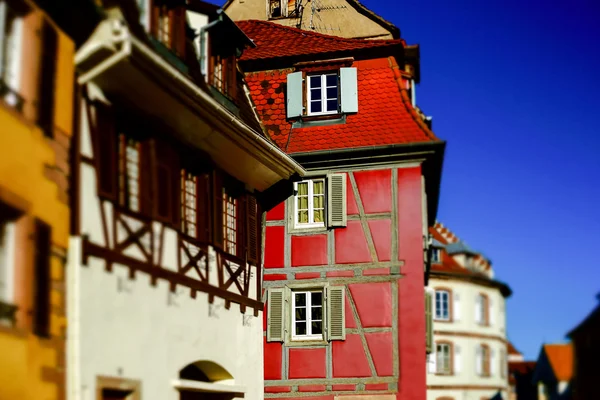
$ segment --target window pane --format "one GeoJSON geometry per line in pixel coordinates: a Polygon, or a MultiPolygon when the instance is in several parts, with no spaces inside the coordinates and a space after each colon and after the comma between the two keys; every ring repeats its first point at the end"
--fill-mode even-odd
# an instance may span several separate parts
{"type": "Polygon", "coordinates": [[[298,306],[305,306],[306,304],[306,294],[304,293],[295,293],[295,305],[298,306]]]}
{"type": "Polygon", "coordinates": [[[313,205],[315,209],[320,209],[324,208],[324,196],[320,195],[318,195],[313,197],[313,205]]]}
{"type": "Polygon", "coordinates": [[[338,103],[337,99],[333,99],[335,100],[327,100],[327,110],[325,111],[337,111],[338,109],[338,103]]]}
{"type": "Polygon", "coordinates": [[[316,306],[321,306],[322,304],[322,293],[320,292],[315,292],[311,293],[311,305],[316,306]]]}
{"type": "Polygon", "coordinates": [[[318,89],[311,89],[311,100],[321,100],[321,88],[316,88],[318,89]]]}
{"type": "Polygon", "coordinates": [[[316,113],[321,112],[322,110],[322,105],[321,101],[311,101],[311,112],[316,113]]]}
{"type": "Polygon", "coordinates": [[[338,79],[337,75],[327,75],[326,78],[326,84],[328,87],[331,86],[336,86],[336,88],[338,83],[338,79]]]}
{"type": "Polygon", "coordinates": [[[300,211],[299,214],[299,218],[298,222],[301,223],[308,223],[308,211],[300,211]]]}
{"type": "Polygon", "coordinates": [[[306,308],[300,307],[301,308],[296,308],[295,313],[295,317],[296,321],[306,321],[306,308]]]}
{"type": "Polygon", "coordinates": [[[308,198],[307,196],[305,197],[299,197],[298,200],[298,209],[301,210],[305,209],[304,210],[308,209],[308,198]]]}
{"type": "Polygon", "coordinates": [[[334,88],[327,88],[327,99],[337,99],[338,93],[337,87],[332,87],[334,88]]]}
{"type": "Polygon", "coordinates": [[[319,223],[324,222],[324,210],[320,209],[322,210],[315,210],[314,213],[314,221],[315,223],[319,223]]]}
{"type": "Polygon", "coordinates": [[[296,325],[296,335],[306,335],[306,322],[297,322],[296,325]]]}
{"type": "Polygon", "coordinates": [[[322,307],[320,306],[313,306],[311,309],[311,319],[314,320],[322,320],[322,307]]]}
{"type": "Polygon", "coordinates": [[[310,88],[321,87],[321,76],[319,75],[313,75],[315,76],[310,76],[310,88]]]}
{"type": "Polygon", "coordinates": [[[313,193],[316,194],[324,194],[324,181],[320,180],[313,182],[313,193]]]}
{"type": "Polygon", "coordinates": [[[312,332],[310,332],[314,335],[318,334],[322,334],[322,321],[313,321],[311,325],[312,332]]]}
{"type": "Polygon", "coordinates": [[[308,195],[308,182],[301,182],[303,183],[298,183],[297,186],[298,195],[302,196],[303,194],[304,196],[308,195]]]}

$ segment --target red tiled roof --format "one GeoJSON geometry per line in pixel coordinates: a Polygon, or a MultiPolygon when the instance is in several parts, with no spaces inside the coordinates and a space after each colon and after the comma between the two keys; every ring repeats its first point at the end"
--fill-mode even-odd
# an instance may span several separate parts
{"type": "Polygon", "coordinates": [[[568,381],[572,378],[573,372],[573,345],[569,343],[567,344],[548,344],[544,345],[545,352],[554,372],[556,379],[560,381],[568,381]]]}
{"type": "Polygon", "coordinates": [[[511,355],[521,355],[523,354],[519,352],[510,341],[507,344],[508,354],[511,355]]]}
{"type": "Polygon", "coordinates": [[[406,90],[406,84],[394,57],[355,61],[352,65],[357,68],[358,80],[358,113],[348,115],[345,124],[297,128],[291,129],[291,123],[286,119],[285,96],[283,89],[286,83],[286,78],[291,69],[248,73],[245,77],[258,113],[269,136],[281,148],[288,153],[294,153],[347,148],[353,148],[438,141],[412,106],[406,90]]]}
{"type": "Polygon", "coordinates": [[[241,61],[288,57],[294,57],[322,53],[330,53],[364,49],[381,48],[396,46],[402,47],[405,43],[402,39],[388,40],[366,40],[342,38],[280,25],[265,21],[248,20],[235,22],[257,46],[254,48],[245,50],[240,59],[241,61]]]}

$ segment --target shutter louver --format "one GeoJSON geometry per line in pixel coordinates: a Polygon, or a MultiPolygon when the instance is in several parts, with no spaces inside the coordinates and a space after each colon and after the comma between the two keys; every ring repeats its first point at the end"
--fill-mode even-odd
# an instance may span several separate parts
{"type": "Polygon", "coordinates": [[[303,76],[302,72],[294,72],[287,75],[287,118],[294,118],[299,117],[303,115],[303,76]]]}
{"type": "Polygon", "coordinates": [[[35,252],[34,311],[33,330],[36,335],[43,337],[50,337],[50,294],[51,286],[50,282],[51,276],[50,270],[51,266],[50,260],[51,248],[51,226],[36,218],[35,223],[35,243],[36,241],[35,252]]]}
{"type": "Polygon", "coordinates": [[[257,211],[256,198],[252,195],[247,196],[247,235],[248,261],[250,264],[257,265],[258,261],[259,245],[257,215],[257,211]]]}
{"type": "Polygon", "coordinates": [[[267,342],[283,342],[285,333],[284,324],[284,288],[273,288],[269,289],[268,296],[267,319],[267,342]]]}
{"type": "Polygon", "coordinates": [[[340,173],[328,175],[328,191],[327,195],[328,203],[328,211],[327,209],[328,223],[328,227],[345,227],[347,224],[346,199],[346,174],[340,173]]]}
{"type": "Polygon", "coordinates": [[[341,113],[354,113],[358,112],[357,76],[357,68],[340,68],[340,84],[341,88],[340,92],[341,96],[341,113]]]}
{"type": "Polygon", "coordinates": [[[461,317],[460,297],[459,293],[454,292],[453,295],[453,321],[460,321],[461,317]]]}
{"type": "Polygon", "coordinates": [[[432,295],[430,291],[425,292],[425,299],[426,321],[426,352],[431,354],[433,343],[433,328],[432,299],[432,295]]]}
{"type": "Polygon", "coordinates": [[[326,317],[328,321],[328,340],[345,340],[345,287],[341,286],[336,286],[327,288],[327,315],[326,317]]]}

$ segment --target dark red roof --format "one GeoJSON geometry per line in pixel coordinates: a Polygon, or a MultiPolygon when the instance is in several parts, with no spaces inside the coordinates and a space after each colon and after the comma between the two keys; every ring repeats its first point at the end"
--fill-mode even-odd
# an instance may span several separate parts
{"type": "Polygon", "coordinates": [[[396,46],[402,48],[405,43],[402,39],[388,40],[366,40],[342,38],[280,25],[266,21],[248,20],[235,22],[257,46],[254,48],[245,50],[241,58],[241,61],[300,56],[322,53],[331,53],[364,49],[382,48],[396,46]]]}
{"type": "Polygon", "coordinates": [[[394,57],[389,57],[370,60],[354,61],[353,66],[357,68],[358,86],[358,113],[347,116],[346,124],[318,126],[291,129],[291,124],[286,118],[284,87],[287,75],[292,69],[247,73],[246,80],[258,113],[269,136],[281,148],[288,153],[294,153],[314,151],[414,143],[439,141],[412,106],[406,90],[406,84],[394,57]]]}

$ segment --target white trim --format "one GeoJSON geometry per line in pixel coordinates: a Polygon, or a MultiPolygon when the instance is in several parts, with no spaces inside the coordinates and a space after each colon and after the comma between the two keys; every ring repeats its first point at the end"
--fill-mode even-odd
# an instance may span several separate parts
{"type": "Polygon", "coordinates": [[[307,115],[315,116],[322,115],[326,115],[335,114],[339,113],[340,103],[340,89],[339,74],[331,73],[321,74],[321,87],[320,85],[321,93],[321,109],[326,111],[327,107],[327,88],[333,88],[333,86],[327,86],[326,79],[327,76],[335,76],[337,79],[337,83],[336,87],[338,92],[337,97],[337,109],[333,111],[312,112],[311,83],[311,78],[320,75],[308,75],[306,84],[307,96],[307,115]]]}
{"type": "Polygon", "coordinates": [[[315,290],[291,290],[291,300],[292,308],[291,313],[292,317],[291,336],[292,340],[298,341],[307,340],[324,340],[325,314],[325,289],[317,289],[315,290]],[[307,334],[303,335],[296,335],[296,294],[305,294],[305,304],[304,308],[306,309],[306,330],[307,334]],[[312,300],[311,302],[312,293],[321,293],[321,334],[312,334],[312,300]]]}
{"type": "Polygon", "coordinates": [[[229,385],[216,383],[196,381],[192,380],[180,379],[170,381],[173,387],[178,390],[185,390],[197,392],[212,393],[221,393],[242,394],[246,394],[246,387],[239,385],[229,385]]]}
{"type": "Polygon", "coordinates": [[[304,229],[305,228],[320,228],[325,227],[326,205],[325,183],[325,178],[318,178],[314,179],[309,179],[294,183],[295,194],[293,198],[294,204],[294,228],[304,229]],[[308,183],[308,223],[303,223],[299,222],[299,211],[298,204],[299,200],[298,191],[298,184],[302,183],[308,183]],[[318,181],[323,181],[323,222],[314,222],[314,183],[318,181]]]}

